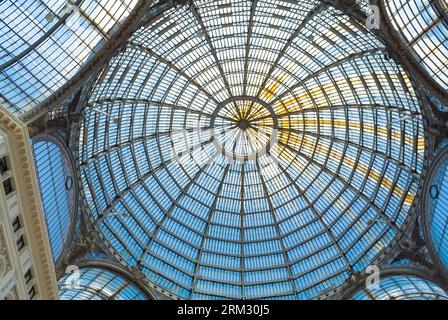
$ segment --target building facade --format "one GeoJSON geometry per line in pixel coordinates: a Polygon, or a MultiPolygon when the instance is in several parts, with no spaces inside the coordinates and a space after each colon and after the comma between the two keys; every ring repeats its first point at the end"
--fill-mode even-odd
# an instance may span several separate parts
{"type": "Polygon", "coordinates": [[[12,116],[4,107],[0,105],[0,169],[1,173],[0,202],[0,299],[10,300],[19,299],[57,299],[59,296],[53,262],[51,255],[47,230],[44,217],[29,139],[28,130],[24,124],[12,116]]]}

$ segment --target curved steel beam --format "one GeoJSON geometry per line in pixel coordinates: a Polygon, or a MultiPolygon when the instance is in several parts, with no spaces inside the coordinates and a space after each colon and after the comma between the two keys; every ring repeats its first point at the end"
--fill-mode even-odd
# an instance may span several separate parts
{"type": "MultiPolygon", "coordinates": [[[[40,45],[49,39],[58,29],[61,25],[65,24],[68,18],[70,17],[71,13],[65,13],[52,27],[33,43],[28,47],[24,50],[9,60],[4,63],[0,65],[0,72],[2,72],[9,67],[18,62],[29,54],[34,50],[40,45]]],[[[72,4],[78,7],[82,4],[80,0],[73,3],[72,4]]],[[[93,23],[92,25],[97,28],[97,25],[93,23]]],[[[100,31],[100,29],[97,30],[100,31]]]]}
{"type": "MultiPolygon", "coordinates": [[[[31,124],[59,105],[75,91],[78,89],[114,55],[123,45],[127,41],[137,25],[145,15],[153,3],[153,0],[139,0],[139,1],[129,16],[114,34],[111,41],[106,42],[96,55],[80,69],[76,75],[68,81],[52,95],[27,112],[21,115],[20,119],[27,124],[31,124]]],[[[155,10],[154,18],[160,14],[159,10],[155,10]]]]}
{"type": "Polygon", "coordinates": [[[96,290],[88,286],[82,286],[80,291],[86,291],[93,294],[100,295],[103,299],[107,300],[111,300],[124,289],[128,287],[131,283],[136,286],[144,293],[148,296],[149,300],[157,300],[156,296],[145,283],[136,279],[132,272],[123,268],[115,263],[110,261],[104,260],[97,260],[87,259],[76,263],[77,267],[81,269],[85,269],[94,268],[100,269],[111,272],[118,276],[123,278],[127,283],[126,285],[112,295],[108,296],[103,294],[101,289],[96,290]]]}
{"type": "Polygon", "coordinates": [[[410,51],[402,41],[397,32],[391,23],[384,4],[384,0],[372,0],[372,5],[376,5],[379,9],[380,21],[380,26],[383,33],[384,40],[386,41],[387,46],[391,51],[400,61],[407,71],[409,71],[417,82],[423,86],[444,104],[448,106],[448,92],[439,85],[419,64],[412,55],[410,51]]]}
{"type": "Polygon", "coordinates": [[[133,273],[125,269],[121,266],[113,262],[105,260],[83,260],[77,265],[81,268],[101,268],[115,273],[121,276],[129,282],[135,285],[145,293],[147,294],[149,298],[153,300],[157,300],[156,295],[152,291],[143,281],[136,279],[133,273]]]}
{"type": "MultiPolygon", "coordinates": [[[[295,30],[290,36],[279,52],[276,59],[267,73],[263,80],[255,97],[259,98],[261,95],[276,68],[288,49],[296,38],[301,34],[304,28],[308,25],[310,21],[312,21],[320,11],[320,10],[324,9],[326,5],[324,3],[320,3],[313,8],[304,18],[303,20],[298,26],[295,30]]],[[[247,112],[249,116],[254,104],[253,99],[247,112]]]]}
{"type": "MultiPolygon", "coordinates": [[[[412,267],[405,267],[399,266],[401,267],[387,267],[381,270],[381,278],[385,278],[393,276],[414,276],[431,282],[445,290],[438,280],[433,277],[433,275],[429,275],[422,271],[423,270],[416,269],[412,267]]],[[[348,287],[342,292],[341,291],[340,300],[348,300],[351,296],[353,294],[359,290],[362,290],[364,284],[369,274],[362,274],[352,285],[348,287]]]]}
{"type": "Polygon", "coordinates": [[[228,163],[225,168],[222,176],[212,204],[210,209],[207,215],[207,223],[204,232],[204,234],[201,240],[200,248],[198,252],[197,261],[195,266],[191,289],[190,294],[190,299],[193,299],[193,295],[196,290],[198,279],[198,272],[201,265],[202,257],[205,248],[205,244],[209,230],[211,223],[212,225],[212,220],[213,214],[216,210],[216,209],[220,195],[221,195],[225,180],[228,174],[230,168],[230,164],[228,163]]]}

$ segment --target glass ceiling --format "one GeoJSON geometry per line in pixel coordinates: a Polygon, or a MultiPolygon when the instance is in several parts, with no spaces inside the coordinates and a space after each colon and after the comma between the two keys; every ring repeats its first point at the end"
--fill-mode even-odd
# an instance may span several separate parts
{"type": "Polygon", "coordinates": [[[125,1],[95,0],[7,0],[0,2],[0,96],[10,110],[17,115],[30,109],[53,93],[77,73],[92,55],[97,52],[105,41],[109,40],[117,25],[127,17],[138,0],[125,1]]]}
{"type": "Polygon", "coordinates": [[[390,18],[393,25],[399,33],[406,46],[412,49],[418,62],[422,65],[432,78],[438,82],[444,89],[448,89],[448,4],[448,0],[386,0],[386,7],[390,18]]]}
{"type": "Polygon", "coordinates": [[[432,238],[432,244],[441,261],[446,268],[448,268],[448,236],[447,232],[448,228],[448,213],[447,215],[448,201],[448,151],[444,150],[444,154],[436,164],[439,166],[433,174],[429,183],[429,191],[426,196],[428,200],[428,210],[429,220],[430,234],[432,238]]]}
{"type": "Polygon", "coordinates": [[[203,299],[241,298],[246,299],[311,299],[344,283],[351,273],[363,270],[393,242],[399,230],[405,228],[417,191],[424,160],[425,142],[421,111],[409,78],[403,70],[385,55],[383,44],[360,24],[319,1],[203,1],[195,1],[191,8],[171,9],[152,25],[136,32],[121,52],[115,56],[99,77],[86,107],[80,132],[78,153],[81,188],[92,219],[124,263],[132,266],[139,265],[150,281],[182,298],[203,299]]]}
{"type": "Polygon", "coordinates": [[[104,269],[96,268],[81,268],[79,276],[79,283],[73,283],[70,277],[70,274],[67,274],[58,281],[59,287],[59,292],[61,300],[148,300],[148,296],[139,288],[134,284],[130,283],[123,277],[113,272],[104,269]]]}
{"type": "Polygon", "coordinates": [[[446,292],[437,285],[425,279],[410,275],[394,275],[385,278],[381,278],[377,287],[368,289],[364,287],[359,291],[354,294],[351,298],[353,300],[448,300],[448,296],[446,292]]]}
{"type": "Polygon", "coordinates": [[[73,204],[73,180],[69,162],[58,143],[50,136],[35,139],[33,143],[33,149],[37,176],[38,176],[42,202],[54,261],[58,260],[63,249],[68,233],[71,220],[71,212],[73,204]]]}

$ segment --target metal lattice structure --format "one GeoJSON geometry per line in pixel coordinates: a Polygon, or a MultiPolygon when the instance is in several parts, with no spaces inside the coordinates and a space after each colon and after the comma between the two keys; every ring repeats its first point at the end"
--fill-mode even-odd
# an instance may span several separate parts
{"type": "Polygon", "coordinates": [[[437,285],[426,279],[418,277],[414,275],[392,275],[381,280],[376,287],[363,287],[349,298],[352,300],[448,300],[448,296],[446,292],[437,285]]]}
{"type": "Polygon", "coordinates": [[[425,148],[422,113],[415,93],[405,72],[392,60],[384,59],[384,45],[361,25],[335,9],[318,1],[305,1],[300,5],[271,1],[227,3],[197,1],[188,9],[167,11],[155,25],[136,31],[120,54],[113,58],[95,85],[85,111],[79,141],[80,183],[93,221],[124,262],[131,265],[143,264],[143,271],[149,280],[183,298],[314,298],[325,291],[342,285],[352,273],[361,270],[374,261],[407,225],[410,209],[417,192],[425,148]],[[273,130],[278,130],[278,142],[267,147],[273,130]],[[260,148],[269,152],[260,155],[260,148]]]}
{"type": "MultiPolygon", "coordinates": [[[[43,133],[41,143],[51,148],[45,134],[57,129],[71,148],[69,160],[76,166],[79,215],[69,229],[85,228],[77,231],[76,254],[66,245],[64,263],[77,263],[85,257],[115,260],[139,278],[137,282],[166,297],[182,299],[321,299],[353,289],[368,265],[388,266],[392,264],[427,268],[434,277],[438,277],[437,255],[443,262],[446,213],[442,190],[437,200],[429,199],[431,180],[443,185],[444,160],[433,161],[438,145],[448,136],[447,91],[447,0],[388,0],[360,0],[254,0],[134,1],[125,3],[80,0],[75,2],[1,2],[1,23],[6,31],[0,53],[0,101],[29,124],[33,135],[43,133]],[[369,15],[379,13],[379,29],[367,27],[369,15]],[[428,249],[424,249],[414,234],[424,234],[428,249]],[[426,226],[419,227],[418,214],[426,226]],[[429,164],[436,168],[427,174],[429,164]]],[[[361,287],[353,299],[396,299],[445,298],[444,281],[410,274],[389,274],[375,292],[361,287]]],[[[126,289],[129,280],[98,268],[82,270],[82,290],[61,292],[62,298],[138,298],[138,290],[123,294],[108,288],[109,282],[126,289]]],[[[62,251],[64,232],[49,230],[57,252],[62,251]]],[[[60,171],[48,175],[53,182],[40,188],[56,190],[60,171]]],[[[45,179],[45,164],[37,160],[38,173],[45,179]]],[[[56,217],[68,216],[68,209],[58,208],[56,217]]],[[[53,197],[43,197],[44,205],[51,206],[53,197]]]]}
{"type": "Polygon", "coordinates": [[[435,79],[437,83],[445,89],[448,89],[448,6],[445,0],[428,1],[426,0],[414,0],[410,1],[400,0],[386,0],[386,7],[391,21],[396,30],[398,30],[404,43],[408,48],[417,58],[418,63],[427,71],[429,75],[435,79]]]}
{"type": "Polygon", "coordinates": [[[0,38],[1,45],[0,50],[0,91],[11,104],[13,112],[17,115],[29,110],[48,97],[74,76],[87,61],[101,48],[102,44],[111,39],[113,32],[121,22],[125,20],[137,2],[137,0],[122,2],[92,1],[78,0],[72,2],[63,0],[53,1],[8,1],[0,2],[0,27],[2,31],[0,38]]]}
{"type": "Polygon", "coordinates": [[[446,189],[448,185],[448,160],[448,150],[445,148],[439,152],[438,156],[434,162],[430,177],[428,178],[426,190],[424,206],[425,213],[425,224],[427,237],[427,241],[434,257],[440,261],[444,268],[448,268],[448,236],[447,232],[448,228],[448,218],[447,214],[448,196],[446,189]]]}
{"type": "Polygon", "coordinates": [[[79,280],[73,281],[69,278],[73,275],[68,274],[61,278],[59,281],[60,294],[61,300],[148,300],[149,298],[145,292],[123,276],[109,270],[95,267],[87,267],[79,270],[79,280]]]}
{"type": "Polygon", "coordinates": [[[33,142],[33,149],[36,169],[41,189],[41,194],[48,231],[50,235],[50,242],[54,261],[58,260],[66,243],[75,210],[75,196],[73,188],[74,182],[74,174],[68,157],[63,146],[58,139],[52,136],[42,136],[37,138],[33,142]]]}

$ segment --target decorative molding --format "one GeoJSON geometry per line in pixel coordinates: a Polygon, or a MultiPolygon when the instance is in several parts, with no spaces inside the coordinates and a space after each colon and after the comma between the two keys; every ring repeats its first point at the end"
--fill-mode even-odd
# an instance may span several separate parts
{"type": "Polygon", "coordinates": [[[29,133],[26,125],[13,116],[7,109],[0,105],[0,127],[7,136],[10,147],[10,151],[15,163],[16,172],[20,174],[16,178],[17,195],[22,208],[22,214],[24,218],[24,223],[30,249],[36,267],[35,274],[41,299],[57,299],[59,298],[53,261],[39,191],[30,143],[29,133]]]}
{"type": "Polygon", "coordinates": [[[12,265],[8,255],[6,242],[5,241],[5,237],[2,228],[0,224],[0,280],[4,274],[5,275],[8,271],[12,270],[12,265]]]}

